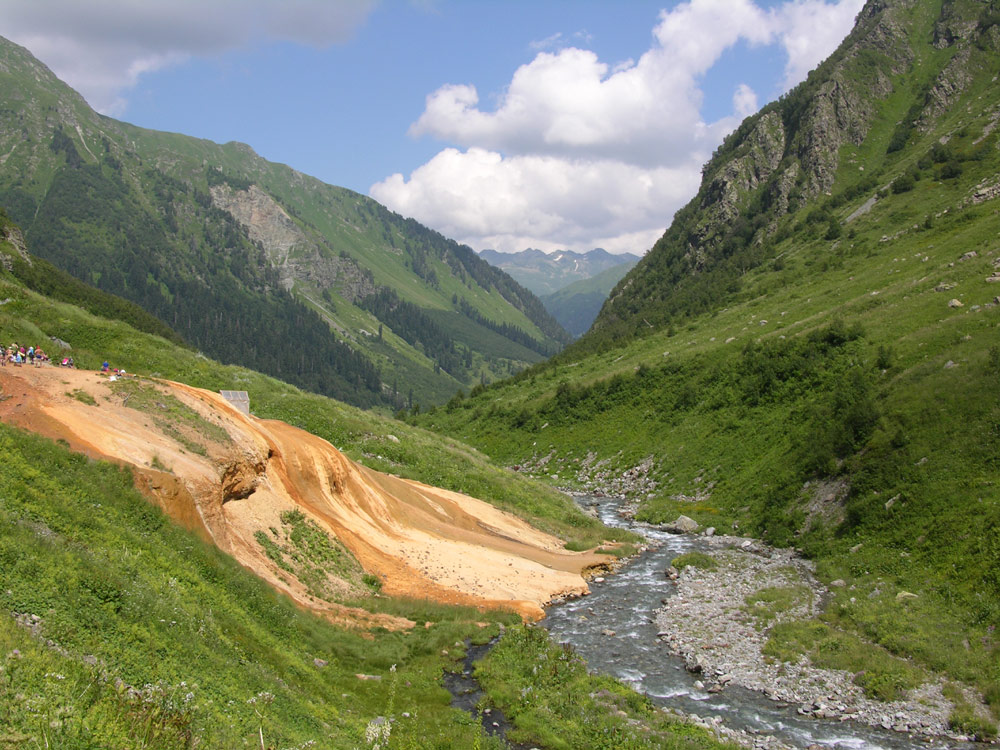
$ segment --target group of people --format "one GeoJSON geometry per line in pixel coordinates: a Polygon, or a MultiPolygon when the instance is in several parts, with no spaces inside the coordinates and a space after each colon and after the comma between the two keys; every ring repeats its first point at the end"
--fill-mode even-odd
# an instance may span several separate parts
{"type": "Polygon", "coordinates": [[[0,366],[6,366],[8,362],[16,366],[20,366],[26,363],[35,366],[51,361],[49,357],[40,347],[19,345],[13,342],[9,347],[4,350],[0,347],[2,354],[0,357],[0,366]]]}

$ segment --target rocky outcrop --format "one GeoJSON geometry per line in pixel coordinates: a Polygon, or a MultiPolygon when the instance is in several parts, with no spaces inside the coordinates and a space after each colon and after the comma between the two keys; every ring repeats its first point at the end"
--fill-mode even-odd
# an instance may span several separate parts
{"type": "Polygon", "coordinates": [[[915,57],[912,35],[917,33],[911,10],[916,0],[870,0],[859,14],[854,28],[838,50],[800,85],[741,124],[719,148],[704,169],[701,188],[695,199],[675,215],[673,224],[631,273],[613,290],[592,329],[592,336],[610,336],[616,331],[653,329],[675,316],[689,314],[693,305],[675,291],[687,284],[691,298],[717,295],[719,284],[691,280],[728,265],[746,270],[767,255],[748,251],[765,245],[783,224],[782,218],[833,188],[844,146],[863,144],[895,84],[912,67],[915,57]]]}
{"type": "MultiPolygon", "coordinates": [[[[20,256],[23,259],[30,265],[31,263],[23,236],[19,228],[13,225],[8,225],[3,230],[3,241],[7,242],[20,256]]],[[[0,264],[6,271],[11,271],[13,267],[12,258],[6,254],[0,254],[0,264]]]]}
{"type": "Polygon", "coordinates": [[[934,84],[928,92],[926,104],[918,122],[917,127],[925,131],[931,129],[938,117],[950,107],[953,103],[965,90],[972,81],[972,77],[968,69],[970,50],[966,48],[958,51],[951,61],[942,71],[937,78],[934,84]]]}
{"type": "Polygon", "coordinates": [[[259,459],[255,460],[235,460],[231,462],[223,469],[220,483],[222,495],[222,503],[245,499],[252,495],[263,478],[266,471],[266,459],[259,459]]]}
{"type": "Polygon", "coordinates": [[[244,190],[238,190],[227,184],[211,186],[211,195],[214,206],[230,214],[247,232],[249,237],[262,246],[270,263],[278,270],[282,286],[290,291],[297,282],[305,282],[321,290],[331,289],[352,303],[374,292],[374,282],[352,258],[335,253],[306,231],[267,193],[255,184],[244,190]]]}

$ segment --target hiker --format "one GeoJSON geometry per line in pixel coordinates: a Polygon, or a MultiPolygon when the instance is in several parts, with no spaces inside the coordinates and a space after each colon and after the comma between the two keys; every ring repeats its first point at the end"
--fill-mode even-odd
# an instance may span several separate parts
{"type": "Polygon", "coordinates": [[[29,345],[26,355],[28,361],[31,366],[34,366],[35,362],[35,349],[33,345],[29,345]]]}
{"type": "Polygon", "coordinates": [[[107,373],[109,370],[109,362],[105,360],[102,364],[101,371],[103,373],[107,373]]]}

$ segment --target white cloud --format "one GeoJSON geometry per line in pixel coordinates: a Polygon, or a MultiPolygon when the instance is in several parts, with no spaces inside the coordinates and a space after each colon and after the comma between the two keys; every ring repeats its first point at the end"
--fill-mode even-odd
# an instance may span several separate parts
{"type": "Polygon", "coordinates": [[[563,42],[563,38],[564,36],[562,32],[556,32],[543,39],[529,42],[529,47],[534,50],[548,50],[560,46],[563,42]]]}
{"type": "Polygon", "coordinates": [[[517,251],[529,246],[544,249],[603,246],[612,251],[644,251],[665,229],[661,206],[675,205],[697,187],[697,169],[660,167],[651,169],[630,165],[621,161],[587,160],[574,161],[552,156],[528,155],[503,157],[497,152],[475,147],[464,151],[448,147],[412,173],[408,181],[399,173],[372,187],[372,197],[406,215],[415,216],[448,236],[475,246],[517,251]]]}
{"type": "Polygon", "coordinates": [[[56,75],[82,94],[94,108],[106,114],[121,114],[125,107],[127,91],[136,84],[141,75],[180,63],[192,56],[211,56],[260,40],[285,40],[321,47],[346,40],[365,19],[375,0],[284,0],[279,3],[268,0],[216,0],[211,3],[188,0],[65,0],[3,0],[4,36],[30,49],[35,56],[44,60],[56,75]]]}
{"type": "Polygon", "coordinates": [[[783,87],[787,91],[806,78],[807,74],[832,52],[851,29],[856,16],[864,4],[864,0],[841,0],[835,3],[826,3],[821,0],[797,0],[784,5],[780,11],[777,33],[788,56],[783,87]]]}
{"type": "Polygon", "coordinates": [[[758,108],[758,103],[757,96],[751,87],[745,84],[740,84],[734,93],[732,102],[734,113],[740,117],[744,118],[756,112],[758,108]]]}
{"type": "MultiPolygon", "coordinates": [[[[703,121],[701,78],[738,41],[752,46],[780,44],[788,55],[783,85],[796,84],[844,38],[864,0],[791,0],[767,11],[750,0],[690,0],[662,12],[653,31],[653,45],[636,60],[610,65],[589,50],[572,47],[540,52],[515,71],[493,110],[481,109],[479,91],[471,84],[447,84],[428,95],[424,111],[410,129],[411,136],[429,136],[461,148],[447,148],[408,176],[395,174],[372,186],[371,195],[388,206],[475,247],[515,251],[526,247],[588,249],[596,246],[642,253],[650,247],[675,212],[698,188],[701,166],[729,130],[758,108],[757,95],[747,84],[740,84],[732,96],[732,114],[712,123],[703,121]]],[[[536,43],[538,49],[553,49],[567,41],[561,33],[536,43]]]]}

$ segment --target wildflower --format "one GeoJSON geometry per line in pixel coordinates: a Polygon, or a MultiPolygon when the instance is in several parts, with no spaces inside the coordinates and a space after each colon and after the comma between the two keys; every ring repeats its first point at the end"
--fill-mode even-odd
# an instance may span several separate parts
{"type": "Polygon", "coordinates": [[[365,735],[365,742],[374,750],[381,750],[387,748],[391,733],[391,725],[384,716],[379,716],[369,722],[366,728],[365,735]]]}

